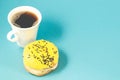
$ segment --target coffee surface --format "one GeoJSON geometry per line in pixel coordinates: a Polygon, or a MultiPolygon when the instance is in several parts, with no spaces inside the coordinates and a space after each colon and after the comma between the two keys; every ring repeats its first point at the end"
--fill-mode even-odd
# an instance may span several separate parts
{"type": "Polygon", "coordinates": [[[20,14],[18,18],[16,19],[14,23],[18,25],[20,26],[18,27],[24,28],[28,28],[33,26],[33,25],[37,20],[37,16],[34,14],[30,12],[25,12],[21,14],[20,14]]]}

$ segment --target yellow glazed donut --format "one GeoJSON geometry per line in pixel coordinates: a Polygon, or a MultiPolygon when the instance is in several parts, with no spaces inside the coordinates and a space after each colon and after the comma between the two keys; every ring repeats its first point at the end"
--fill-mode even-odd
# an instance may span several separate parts
{"type": "Polygon", "coordinates": [[[52,43],[48,41],[44,40],[38,40],[36,41],[35,41],[29,44],[24,48],[23,57],[23,62],[25,67],[27,71],[35,75],[40,76],[44,75],[48,73],[56,68],[58,64],[59,55],[57,47],[52,43]]]}

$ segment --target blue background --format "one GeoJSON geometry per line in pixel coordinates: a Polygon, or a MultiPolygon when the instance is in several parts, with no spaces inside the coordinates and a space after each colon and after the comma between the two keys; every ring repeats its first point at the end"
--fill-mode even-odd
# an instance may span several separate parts
{"type": "Polygon", "coordinates": [[[120,0],[0,0],[0,80],[120,80],[120,0]],[[35,7],[41,11],[42,15],[42,21],[39,30],[38,34],[37,39],[43,39],[51,41],[57,45],[59,49],[60,55],[59,65],[57,69],[49,74],[42,77],[39,77],[29,74],[24,68],[22,60],[23,49],[17,46],[17,45],[18,44],[9,42],[6,37],[7,33],[11,30],[10,25],[9,25],[7,20],[7,16],[10,10],[18,6],[24,6],[22,5],[26,5],[35,7]]]}

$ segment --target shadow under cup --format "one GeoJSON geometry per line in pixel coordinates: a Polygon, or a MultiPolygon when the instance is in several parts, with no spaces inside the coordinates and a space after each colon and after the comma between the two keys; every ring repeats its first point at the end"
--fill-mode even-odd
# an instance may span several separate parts
{"type": "Polygon", "coordinates": [[[8,21],[12,29],[7,35],[7,39],[12,42],[17,42],[17,43],[20,47],[24,47],[31,42],[35,41],[36,39],[36,37],[39,25],[42,19],[42,17],[40,11],[33,7],[29,6],[22,6],[15,8],[13,10],[12,9],[8,15],[8,21]],[[15,37],[12,37],[13,36],[15,37]]]}

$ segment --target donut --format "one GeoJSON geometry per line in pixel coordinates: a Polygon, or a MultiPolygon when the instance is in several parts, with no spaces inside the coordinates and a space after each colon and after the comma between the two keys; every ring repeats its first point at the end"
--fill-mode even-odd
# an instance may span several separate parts
{"type": "Polygon", "coordinates": [[[45,40],[41,39],[43,40],[38,40],[28,44],[28,45],[25,46],[23,53],[23,63],[25,68],[28,72],[37,76],[42,76],[49,73],[50,72],[56,69],[58,65],[58,61],[59,57],[58,49],[52,42],[45,40]]]}

